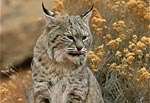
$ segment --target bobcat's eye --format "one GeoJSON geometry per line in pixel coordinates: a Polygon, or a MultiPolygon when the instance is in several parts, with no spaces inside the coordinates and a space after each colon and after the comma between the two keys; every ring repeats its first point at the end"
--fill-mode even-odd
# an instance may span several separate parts
{"type": "Polygon", "coordinates": [[[83,36],[82,39],[83,40],[87,39],[87,36],[83,36]]]}
{"type": "Polygon", "coordinates": [[[74,37],[72,36],[67,36],[68,39],[73,40],[74,40],[74,37]]]}

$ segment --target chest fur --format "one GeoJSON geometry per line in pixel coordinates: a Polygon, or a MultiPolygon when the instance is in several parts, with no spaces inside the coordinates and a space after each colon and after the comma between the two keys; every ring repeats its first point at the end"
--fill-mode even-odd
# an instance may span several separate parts
{"type": "MultiPolygon", "coordinates": [[[[49,79],[48,83],[48,87],[52,98],[54,100],[51,100],[55,102],[56,97],[58,101],[59,99],[60,101],[61,103],[61,100],[67,100],[67,98],[70,98],[72,96],[77,96],[77,98],[81,98],[84,102],[86,95],[87,97],[88,89],[88,76],[84,75],[85,76],[78,75],[74,76],[76,75],[74,75],[70,76],[62,77],[61,79],[56,76],[56,77],[49,79]]],[[[52,76],[54,75],[50,75],[50,77],[52,76]]],[[[66,103],[65,101],[62,103],[66,103]]]]}
{"type": "MultiPolygon", "coordinates": [[[[33,72],[33,74],[36,73],[38,74],[32,77],[35,78],[36,78],[34,81],[36,85],[39,85],[41,82],[38,81],[41,79],[43,80],[40,80],[45,82],[43,83],[47,85],[42,85],[43,87],[41,88],[44,88],[48,90],[49,94],[50,98],[51,96],[51,101],[56,102],[57,99],[57,102],[62,102],[60,101],[65,100],[61,103],[66,103],[65,99],[66,100],[69,100],[66,98],[71,98],[72,96],[76,98],[80,98],[83,102],[85,100],[88,93],[88,89],[89,89],[88,85],[89,79],[88,73],[86,67],[75,68],[77,69],[75,70],[73,70],[70,66],[70,68],[67,66],[57,66],[53,64],[54,65],[46,64],[47,68],[41,65],[40,67],[36,66],[36,64],[33,65],[34,70],[35,70],[39,72],[33,72]],[[36,68],[37,67],[39,68],[36,68]],[[37,83],[36,81],[37,80],[37,83]]],[[[37,64],[40,65],[40,63],[37,64]]]]}

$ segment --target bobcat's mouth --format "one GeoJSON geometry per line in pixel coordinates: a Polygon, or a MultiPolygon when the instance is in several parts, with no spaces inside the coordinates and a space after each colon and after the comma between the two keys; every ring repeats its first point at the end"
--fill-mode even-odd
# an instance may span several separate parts
{"type": "Polygon", "coordinates": [[[72,56],[79,56],[85,54],[79,51],[76,52],[69,52],[68,54],[72,56]]]}

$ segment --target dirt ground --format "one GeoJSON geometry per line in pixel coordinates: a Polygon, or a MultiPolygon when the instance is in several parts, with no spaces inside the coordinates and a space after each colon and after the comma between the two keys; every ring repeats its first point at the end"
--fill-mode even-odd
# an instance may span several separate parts
{"type": "Polygon", "coordinates": [[[28,89],[30,85],[31,81],[31,70],[29,69],[27,70],[23,70],[25,71],[18,72],[10,76],[8,77],[10,78],[3,77],[1,78],[0,91],[0,103],[25,103],[26,97],[26,92],[28,89]]]}
{"type": "Polygon", "coordinates": [[[30,64],[32,57],[32,53],[35,42],[37,38],[40,34],[42,31],[44,23],[42,9],[41,10],[41,5],[42,1],[44,2],[45,6],[49,9],[50,9],[55,5],[54,0],[1,0],[0,5],[1,5],[0,10],[0,16],[1,20],[0,25],[0,71],[1,69],[0,76],[0,103],[24,103],[25,101],[25,92],[28,88],[31,82],[31,71],[30,64]]]}

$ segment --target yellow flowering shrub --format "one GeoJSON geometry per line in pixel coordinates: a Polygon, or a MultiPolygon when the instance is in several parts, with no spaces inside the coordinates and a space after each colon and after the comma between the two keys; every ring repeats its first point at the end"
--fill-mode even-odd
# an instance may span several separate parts
{"type": "Polygon", "coordinates": [[[145,69],[147,68],[143,67],[138,71],[140,74],[140,75],[137,79],[137,80],[139,83],[147,81],[149,78],[150,80],[150,73],[145,69]]]}
{"type": "Polygon", "coordinates": [[[52,12],[53,10],[56,14],[60,14],[64,13],[63,8],[64,10],[64,5],[62,1],[60,0],[56,0],[54,1],[58,4],[56,5],[52,8],[52,12]]]}
{"type": "Polygon", "coordinates": [[[119,20],[119,21],[113,23],[112,25],[112,29],[116,30],[118,32],[122,32],[123,31],[125,26],[126,26],[124,22],[124,21],[119,20]]]}
{"type": "Polygon", "coordinates": [[[105,26],[106,20],[102,18],[100,14],[96,8],[94,8],[93,11],[93,18],[91,20],[92,25],[91,26],[93,31],[95,31],[95,32],[99,37],[102,36],[102,31],[105,30],[103,29],[107,27],[105,26]]]}

